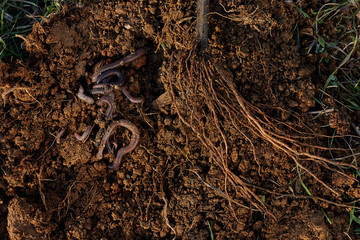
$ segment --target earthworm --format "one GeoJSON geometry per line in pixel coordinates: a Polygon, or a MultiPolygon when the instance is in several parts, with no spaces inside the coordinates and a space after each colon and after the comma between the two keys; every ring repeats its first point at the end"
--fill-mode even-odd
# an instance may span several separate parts
{"type": "Polygon", "coordinates": [[[111,83],[101,83],[93,85],[93,87],[91,88],[96,89],[100,89],[105,87],[109,87],[110,86],[111,88],[111,83]]]}
{"type": "Polygon", "coordinates": [[[77,94],[78,97],[82,100],[90,104],[93,104],[94,103],[94,99],[90,97],[85,95],[84,92],[84,87],[83,89],[82,85],[80,85],[79,90],[77,94]]]}
{"type": "Polygon", "coordinates": [[[117,81],[116,81],[113,83],[110,84],[117,85],[122,85],[123,83],[123,76],[119,70],[115,69],[111,69],[104,71],[96,80],[96,84],[99,84],[103,82],[105,83],[109,83],[110,77],[115,76],[117,77],[117,81]]]}
{"type": "Polygon", "coordinates": [[[77,133],[74,134],[77,140],[82,141],[86,141],[90,134],[93,127],[94,126],[89,125],[86,130],[82,135],[80,135],[77,133]]]}
{"type": "Polygon", "coordinates": [[[111,92],[109,93],[98,100],[96,102],[97,105],[102,105],[103,103],[107,103],[109,106],[106,112],[106,116],[105,117],[106,119],[110,119],[112,116],[112,115],[114,108],[114,94],[115,93],[111,92]]]}
{"type": "Polygon", "coordinates": [[[118,150],[114,163],[114,164],[109,166],[109,168],[114,169],[118,168],[121,162],[123,155],[130,152],[135,148],[138,143],[140,135],[139,129],[132,123],[126,120],[122,119],[122,120],[112,122],[107,129],[101,142],[99,148],[97,155],[98,160],[103,158],[103,151],[109,138],[113,133],[114,129],[119,126],[121,126],[126,128],[132,132],[132,136],[129,144],[126,146],[118,150]]]}
{"type": "Polygon", "coordinates": [[[92,89],[91,88],[90,93],[94,95],[105,94],[111,92],[113,90],[113,86],[112,88],[111,84],[98,84],[94,85],[92,89]]]}
{"type": "Polygon", "coordinates": [[[90,91],[91,94],[105,94],[112,91],[115,86],[119,86],[123,85],[123,77],[120,71],[116,69],[112,69],[105,71],[97,80],[95,86],[94,84],[92,88],[90,91]],[[110,80],[112,76],[116,76],[117,80],[114,82],[110,82],[110,80]]]}
{"type": "Polygon", "coordinates": [[[120,88],[122,92],[131,102],[136,103],[143,103],[144,99],[143,101],[143,98],[139,97],[135,97],[131,96],[127,90],[123,87],[120,88]]]}
{"type": "Polygon", "coordinates": [[[116,68],[122,66],[127,63],[131,62],[139,58],[145,54],[146,53],[146,49],[145,48],[141,48],[137,50],[136,50],[134,54],[131,54],[121,59],[110,64],[104,66],[100,68],[96,71],[95,72],[92,77],[92,81],[93,83],[97,82],[98,78],[108,70],[116,68]]]}
{"type": "Polygon", "coordinates": [[[115,142],[111,142],[111,144],[108,142],[106,144],[107,151],[112,154],[113,154],[114,150],[116,151],[117,147],[117,144],[115,142]],[[113,149],[111,146],[112,143],[113,147],[113,149]]]}
{"type": "Polygon", "coordinates": [[[56,139],[56,143],[59,144],[61,143],[61,138],[65,131],[65,128],[64,128],[57,134],[56,139]]]}
{"type": "Polygon", "coordinates": [[[98,147],[100,146],[100,142],[101,143],[104,136],[105,130],[105,128],[100,128],[100,129],[96,135],[95,140],[95,146],[98,147]]]}

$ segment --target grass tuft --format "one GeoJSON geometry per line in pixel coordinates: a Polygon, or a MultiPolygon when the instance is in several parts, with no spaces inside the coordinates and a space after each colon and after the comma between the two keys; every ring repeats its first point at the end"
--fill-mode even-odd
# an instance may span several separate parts
{"type": "MultiPolygon", "coordinates": [[[[322,73],[329,74],[322,90],[329,93],[340,101],[348,108],[354,110],[360,110],[360,89],[359,85],[360,79],[360,65],[358,64],[360,55],[359,42],[359,36],[360,30],[357,23],[360,19],[360,0],[348,0],[342,1],[334,0],[323,5],[317,10],[310,9],[306,11],[295,5],[300,14],[305,18],[311,20],[314,33],[310,35],[314,39],[308,47],[308,53],[313,52],[319,56],[319,63],[320,63],[325,62],[324,66],[331,61],[331,66],[335,66],[333,70],[329,69],[324,71],[319,64],[319,72],[322,73]],[[324,73],[329,71],[331,73],[324,73]]],[[[320,101],[325,94],[320,93],[320,101]]]]}
{"type": "Polygon", "coordinates": [[[21,46],[23,38],[17,36],[27,36],[32,30],[33,23],[43,21],[43,17],[47,17],[52,13],[60,11],[63,1],[55,0],[3,0],[0,4],[0,53],[0,61],[10,61],[14,59],[18,59],[22,60],[24,55],[24,51],[21,46]]]}

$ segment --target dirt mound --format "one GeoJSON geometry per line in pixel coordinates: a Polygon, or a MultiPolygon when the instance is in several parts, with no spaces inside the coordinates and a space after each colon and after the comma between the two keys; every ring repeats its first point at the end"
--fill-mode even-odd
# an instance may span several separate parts
{"type": "MultiPolygon", "coordinates": [[[[65,7],[63,11],[43,24],[36,24],[32,33],[27,37],[26,48],[32,55],[27,61],[9,65],[0,63],[0,86],[1,102],[0,149],[2,176],[0,180],[0,215],[9,222],[0,226],[0,233],[7,233],[10,239],[30,238],[68,239],[149,239],[154,238],[209,239],[213,233],[216,239],[288,239],[292,237],[310,239],[313,235],[322,240],[329,233],[333,239],[341,239],[348,228],[349,209],[343,206],[357,197],[357,181],[343,176],[352,174],[351,169],[338,168],[343,175],[335,173],[329,165],[304,159],[300,162],[318,178],[296,169],[296,164],[288,156],[245,126],[240,129],[244,135],[221,119],[221,128],[226,132],[228,161],[226,167],[235,175],[240,178],[268,212],[265,216],[248,201],[236,187],[229,185],[229,178],[214,160],[196,134],[179,118],[176,103],[182,111],[187,108],[179,86],[187,87],[188,96],[199,98],[194,106],[201,108],[206,97],[194,94],[207,92],[177,83],[172,96],[170,90],[169,73],[182,80],[180,68],[173,67],[183,61],[181,53],[193,48],[196,1],[103,1],[83,2],[65,7]],[[144,98],[144,105],[131,103],[120,91],[114,90],[116,119],[125,119],[135,124],[140,131],[140,141],[135,150],[125,156],[118,171],[107,167],[112,160],[111,154],[106,154],[104,159],[97,159],[96,134],[101,127],[96,125],[88,140],[83,142],[77,140],[73,134],[83,132],[107,109],[81,100],[76,96],[81,83],[87,92],[91,85],[91,76],[100,67],[119,59],[143,47],[147,47],[146,61],[137,66],[130,64],[118,67],[124,76],[124,86],[131,95],[144,98]],[[304,182],[309,192],[318,197],[309,197],[303,186],[304,182]],[[326,216],[335,223],[328,224],[326,216]]],[[[292,33],[299,16],[295,8],[284,1],[226,2],[214,0],[211,6],[209,47],[211,56],[230,76],[238,93],[250,104],[259,108],[258,115],[262,121],[273,121],[278,128],[289,136],[301,135],[302,151],[328,158],[329,152],[309,146],[325,144],[327,131],[318,129],[328,118],[313,123],[305,112],[315,106],[314,98],[317,84],[316,56],[304,56],[299,53],[292,33]]],[[[209,138],[217,147],[222,144],[216,123],[201,119],[209,138]]],[[[122,147],[129,143],[131,132],[120,128],[110,139],[122,147]]],[[[344,147],[344,142],[335,139],[334,146],[344,147]]],[[[343,156],[344,152],[333,150],[335,156],[343,156]]],[[[340,162],[348,165],[351,161],[345,160],[340,162]]]]}

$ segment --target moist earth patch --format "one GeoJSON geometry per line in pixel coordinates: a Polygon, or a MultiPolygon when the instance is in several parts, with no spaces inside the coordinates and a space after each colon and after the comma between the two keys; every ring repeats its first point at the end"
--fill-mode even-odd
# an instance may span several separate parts
{"type": "MultiPolygon", "coordinates": [[[[302,160],[303,165],[325,184],[298,168],[291,158],[244,125],[236,129],[223,118],[218,119],[225,136],[218,135],[219,129],[210,117],[212,109],[205,108],[207,96],[195,95],[207,91],[187,86],[182,71],[194,45],[196,1],[83,1],[65,6],[62,12],[52,17],[42,24],[36,24],[24,44],[31,55],[26,61],[9,64],[0,63],[0,92],[2,99],[0,110],[0,153],[2,174],[0,178],[0,234],[8,239],[169,239],[211,239],[211,232],[218,239],[342,239],[349,226],[350,202],[358,198],[360,190],[350,168],[343,168],[318,162],[302,160]],[[86,103],[77,97],[80,84],[89,89],[92,74],[101,67],[130,54],[143,47],[148,49],[146,56],[139,61],[119,67],[124,77],[124,86],[131,95],[144,98],[144,104],[133,104],[119,91],[115,89],[115,118],[131,121],[140,131],[139,145],[123,158],[119,170],[108,169],[113,160],[112,154],[107,153],[103,159],[96,158],[97,148],[94,143],[99,126],[95,126],[87,141],[78,141],[73,134],[82,132],[106,111],[106,107],[86,103]],[[240,178],[246,187],[262,201],[264,213],[246,198],[237,187],[229,184],[229,179],[196,133],[179,118],[179,113],[190,118],[185,99],[192,98],[192,104],[206,116],[200,119],[208,138],[216,146],[226,150],[227,169],[240,178]],[[173,76],[181,82],[174,82],[173,96],[170,81],[173,76]],[[223,145],[224,137],[228,146],[223,145]]],[[[238,93],[250,104],[258,109],[257,115],[262,123],[273,122],[275,134],[281,132],[299,139],[303,143],[301,151],[329,158],[328,141],[331,130],[320,127],[336,119],[337,127],[343,127],[343,134],[348,132],[349,119],[341,113],[312,121],[306,111],[316,108],[315,96],[318,88],[326,79],[319,76],[316,66],[319,60],[316,55],[301,55],[294,37],[294,25],[304,29],[310,27],[292,4],[282,1],[211,1],[209,20],[209,55],[233,80],[238,93]]],[[[120,147],[128,145],[132,133],[120,127],[110,139],[120,147]]],[[[339,157],[349,154],[343,141],[336,137],[332,154],[339,157]]],[[[341,163],[350,164],[353,159],[344,159],[341,163]]]]}

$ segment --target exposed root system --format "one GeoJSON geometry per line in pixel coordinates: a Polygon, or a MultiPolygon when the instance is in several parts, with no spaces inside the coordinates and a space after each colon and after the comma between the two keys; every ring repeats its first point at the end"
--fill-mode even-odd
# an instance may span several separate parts
{"type": "MultiPolygon", "coordinates": [[[[293,160],[294,164],[311,176],[336,196],[340,196],[338,192],[317,176],[308,168],[309,162],[313,162],[323,167],[350,178],[351,178],[336,168],[343,167],[358,168],[344,161],[336,161],[320,156],[326,148],[319,146],[312,146],[313,153],[309,152],[310,144],[306,140],[311,136],[315,139],[317,135],[304,132],[305,126],[293,127],[267,117],[263,111],[247,102],[240,94],[231,76],[206,53],[196,54],[196,50],[189,52],[184,52],[172,55],[169,74],[164,80],[169,86],[174,106],[182,122],[194,132],[213,161],[219,166],[225,175],[225,184],[236,192],[236,196],[246,199],[256,209],[275,217],[267,208],[263,200],[254,193],[243,178],[229,169],[230,154],[229,150],[230,140],[245,138],[253,151],[253,159],[261,169],[261,165],[257,160],[256,147],[252,141],[253,137],[260,138],[275,148],[286,154],[289,159],[293,160]],[[296,132],[295,136],[287,134],[289,131],[296,132]],[[209,124],[215,127],[209,128],[209,124]]],[[[336,149],[345,153],[345,149],[336,149]]]]}

